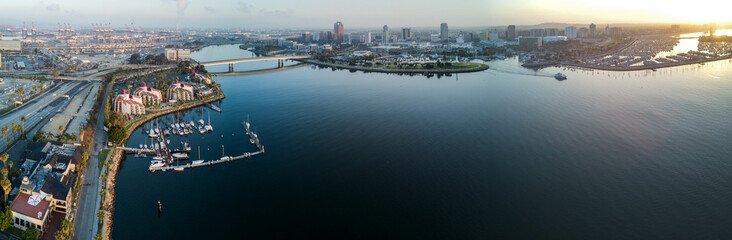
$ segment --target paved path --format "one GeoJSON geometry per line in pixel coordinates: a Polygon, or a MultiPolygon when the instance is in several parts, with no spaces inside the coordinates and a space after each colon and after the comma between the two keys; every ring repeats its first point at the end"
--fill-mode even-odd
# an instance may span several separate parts
{"type": "MultiPolygon", "coordinates": [[[[99,220],[96,213],[99,211],[101,179],[100,180],[99,157],[99,153],[104,147],[106,143],[107,135],[103,128],[104,114],[103,109],[106,109],[106,101],[102,101],[101,109],[98,113],[95,132],[91,143],[92,149],[89,160],[86,167],[86,171],[82,179],[83,183],[80,192],[79,200],[77,204],[77,210],[74,222],[75,230],[74,239],[83,239],[81,240],[93,239],[97,231],[99,220]]],[[[105,88],[104,99],[107,99],[108,93],[105,88]]]]}

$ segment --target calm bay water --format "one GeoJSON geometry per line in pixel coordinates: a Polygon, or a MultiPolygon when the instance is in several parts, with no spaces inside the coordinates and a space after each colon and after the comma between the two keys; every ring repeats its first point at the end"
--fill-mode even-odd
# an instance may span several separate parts
{"type": "MultiPolygon", "coordinates": [[[[175,117],[191,121],[210,116],[215,133],[172,138],[173,143],[188,139],[193,145],[192,159],[198,158],[197,146],[201,146],[201,159],[220,158],[223,144],[227,156],[256,150],[245,137],[241,123],[249,113],[267,153],[250,159],[178,172],[148,172],[149,159],[127,156],[118,175],[113,237],[117,239],[304,238],[415,238],[444,239],[531,238],[664,238],[732,238],[732,149],[729,145],[732,134],[732,62],[725,61],[653,71],[631,72],[575,71],[552,68],[536,72],[520,68],[515,60],[490,62],[490,71],[438,78],[403,76],[318,69],[308,66],[274,73],[217,78],[228,97],[221,102],[223,114],[202,108],[160,118],[169,122],[175,117]],[[568,80],[559,82],[550,77],[560,70],[568,75],[568,80]],[[157,200],[163,202],[163,213],[158,217],[157,200]]],[[[192,55],[201,61],[251,56],[235,46],[208,47],[192,55]]],[[[237,64],[237,71],[275,67],[277,61],[237,64]]],[[[129,147],[143,143],[144,138],[139,129],[128,142],[129,147]]],[[[216,66],[208,70],[225,71],[228,66],[216,66]]]]}

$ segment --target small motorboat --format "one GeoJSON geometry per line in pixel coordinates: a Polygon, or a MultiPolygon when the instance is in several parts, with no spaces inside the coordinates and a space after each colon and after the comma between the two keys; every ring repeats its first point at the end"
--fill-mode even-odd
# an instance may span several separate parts
{"type": "Polygon", "coordinates": [[[567,78],[568,77],[564,74],[562,73],[558,73],[554,75],[555,79],[560,80],[566,80],[567,78]]]}
{"type": "Polygon", "coordinates": [[[175,153],[171,154],[172,157],[176,159],[186,159],[188,158],[188,154],[184,153],[175,153]]]}
{"type": "Polygon", "coordinates": [[[203,163],[205,161],[203,160],[196,160],[191,163],[194,165],[198,165],[203,163]]]}

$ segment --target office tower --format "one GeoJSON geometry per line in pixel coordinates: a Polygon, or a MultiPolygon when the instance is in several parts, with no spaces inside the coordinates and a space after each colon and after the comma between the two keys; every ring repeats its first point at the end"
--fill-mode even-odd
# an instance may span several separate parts
{"type": "Polygon", "coordinates": [[[516,26],[514,25],[509,25],[507,29],[506,35],[506,39],[509,40],[513,40],[517,37],[516,32],[516,26]]]}
{"type": "Polygon", "coordinates": [[[382,39],[382,43],[384,44],[388,43],[389,35],[389,29],[387,25],[384,25],[383,28],[382,39]]]}
{"type": "Polygon", "coordinates": [[[340,22],[336,22],[334,25],[334,42],[339,43],[343,42],[344,38],[344,31],[343,24],[340,22]]]}
{"type": "Polygon", "coordinates": [[[577,37],[577,28],[574,26],[569,26],[565,28],[565,36],[569,39],[576,39],[577,37]]]}
{"type": "Polygon", "coordinates": [[[441,26],[440,37],[441,41],[448,41],[448,27],[447,23],[442,23],[441,26]]]}
{"type": "Polygon", "coordinates": [[[406,40],[411,38],[411,28],[402,28],[402,36],[403,40],[406,40]]]}

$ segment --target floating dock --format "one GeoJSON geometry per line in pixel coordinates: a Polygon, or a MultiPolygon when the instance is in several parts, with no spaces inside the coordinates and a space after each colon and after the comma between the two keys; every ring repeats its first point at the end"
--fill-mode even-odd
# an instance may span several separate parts
{"type": "Polygon", "coordinates": [[[222,111],[222,109],[212,104],[208,103],[205,105],[212,109],[216,111],[221,113],[222,111]]]}
{"type": "Polygon", "coordinates": [[[225,156],[219,159],[215,160],[208,160],[201,163],[194,164],[192,163],[188,163],[184,165],[169,165],[158,167],[149,167],[149,171],[153,172],[157,171],[161,171],[174,170],[181,171],[187,168],[191,168],[203,166],[207,166],[237,160],[247,158],[261,154],[265,153],[264,147],[260,142],[255,132],[251,132],[246,121],[241,123],[251,140],[251,142],[260,150],[255,152],[245,152],[244,154],[237,156],[225,156]]]}

